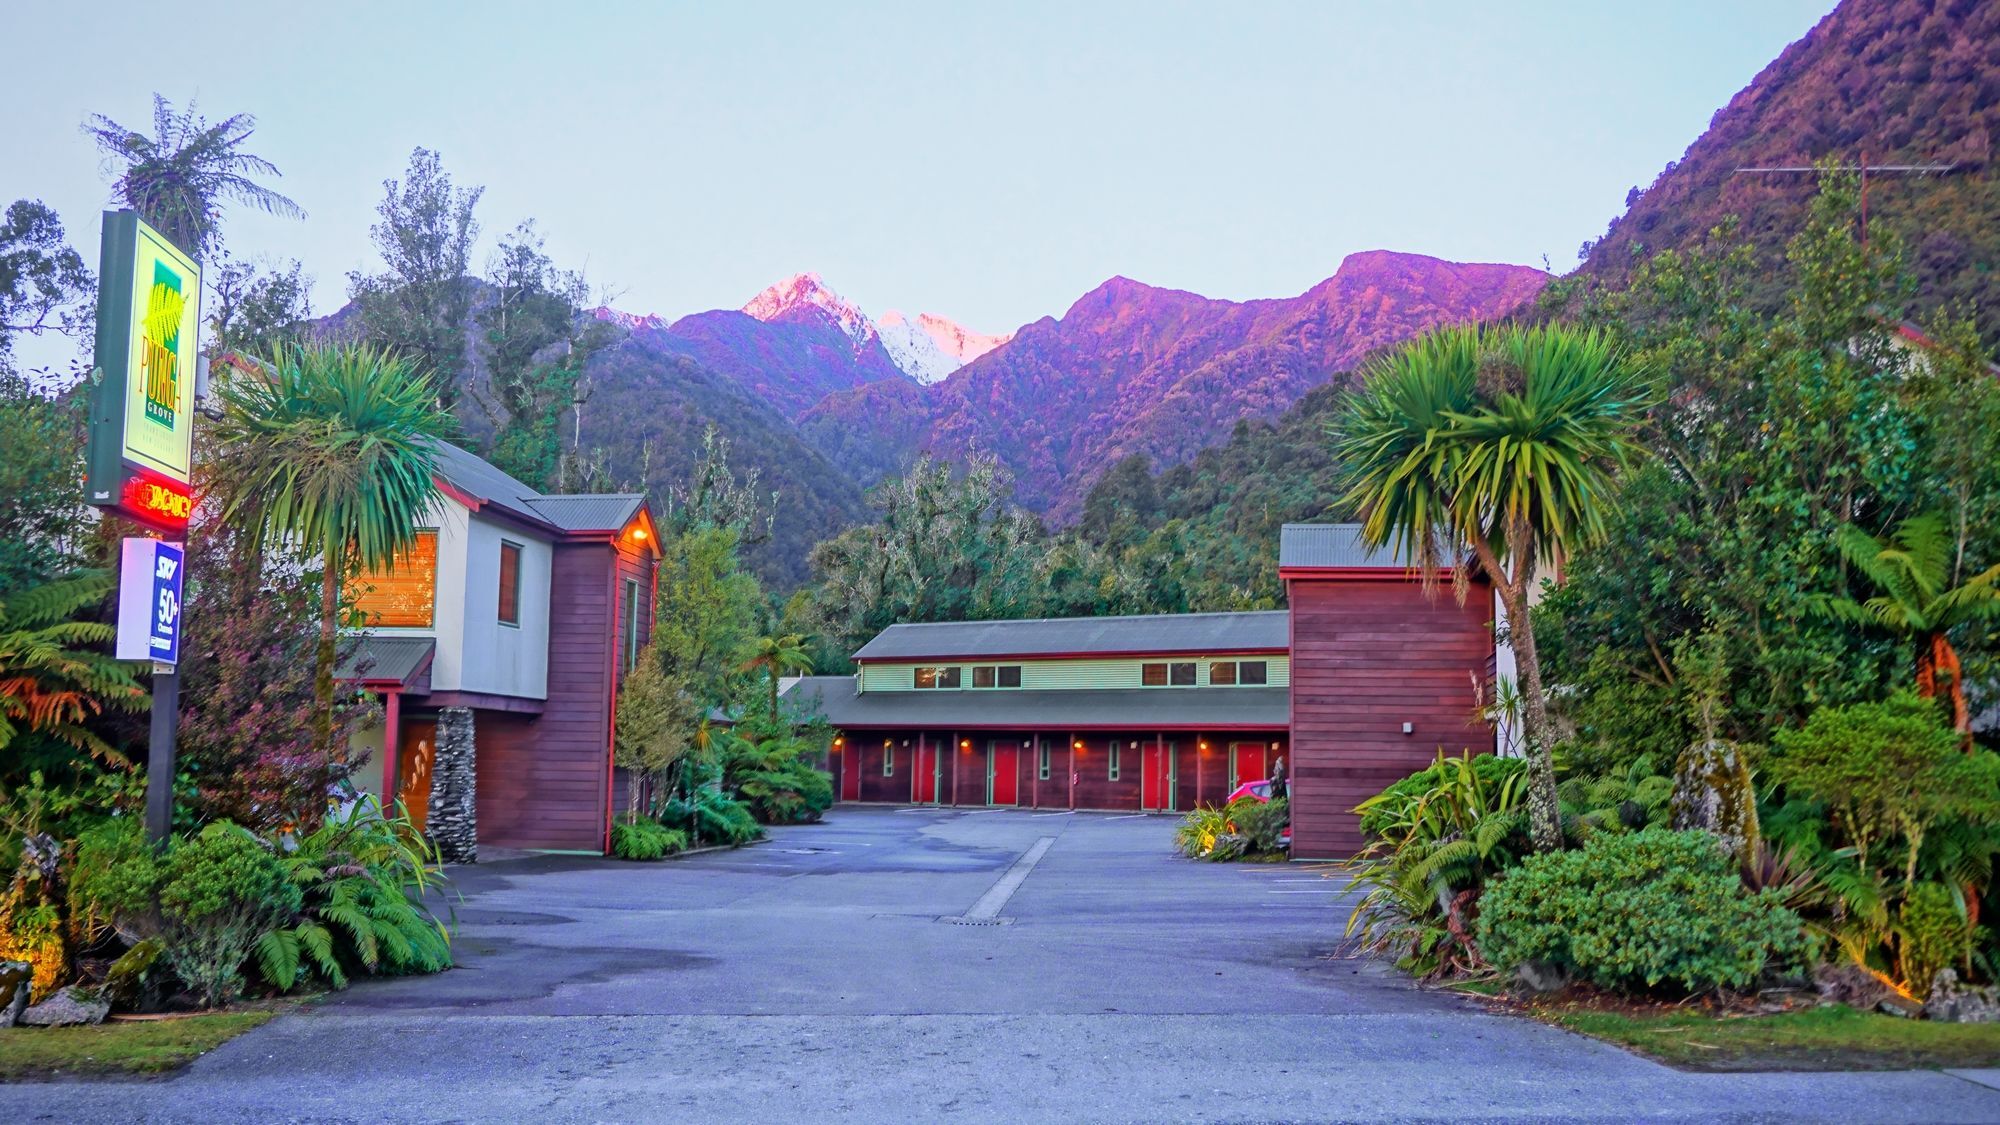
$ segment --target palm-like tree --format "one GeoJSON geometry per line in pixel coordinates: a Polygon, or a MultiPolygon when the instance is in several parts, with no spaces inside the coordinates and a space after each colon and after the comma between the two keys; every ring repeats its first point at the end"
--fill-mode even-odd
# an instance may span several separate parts
{"type": "Polygon", "coordinates": [[[798,634],[760,636],[754,643],[751,657],[744,664],[744,670],[750,672],[762,671],[767,677],[769,713],[771,721],[775,724],[778,717],[779,680],[785,675],[792,672],[811,673],[812,663],[806,648],[806,636],[798,634]]]}
{"type": "Polygon", "coordinates": [[[340,582],[353,569],[388,573],[415,540],[418,523],[439,493],[434,477],[436,444],[446,432],[447,418],[436,411],[430,380],[385,351],[363,345],[287,346],[274,352],[264,377],[245,373],[222,385],[223,419],[216,432],[228,460],[217,475],[226,484],[226,516],[246,518],[258,549],[274,538],[303,555],[322,559],[321,635],[317,656],[316,697],[321,748],[329,753],[340,582]]]}
{"type": "Polygon", "coordinates": [[[1970,720],[1959,657],[1948,636],[1952,629],[1977,622],[2000,620],[2000,564],[1961,580],[1957,571],[1958,548],[1946,516],[1930,512],[1904,520],[1883,540],[1851,524],[1837,530],[1834,541],[1843,558],[1882,592],[1864,601],[1830,598],[1820,600],[1822,608],[1839,619],[1883,629],[1906,639],[1914,647],[1916,690],[1926,698],[1946,697],[1951,707],[1954,729],[1969,738],[1970,720]]]}
{"type": "Polygon", "coordinates": [[[290,218],[304,218],[304,212],[293,200],[257,182],[254,177],[282,175],[269,160],[240,150],[255,130],[255,117],[237,113],[212,124],[196,113],[194,102],[177,111],[164,97],[154,94],[153,136],[141,133],[100,114],[92,116],[82,127],[119,172],[113,192],[145,221],[191,255],[201,256],[218,248],[221,201],[236,200],[264,212],[290,218]]]}
{"type": "Polygon", "coordinates": [[[1560,848],[1561,836],[1543,684],[1530,612],[1530,596],[1542,576],[1557,574],[1568,555],[1603,538],[1615,473],[1641,449],[1634,433],[1649,400],[1647,385],[1601,333],[1554,324],[1530,327],[1449,327],[1422,336],[1372,365],[1361,388],[1330,428],[1337,454],[1349,473],[1346,501],[1358,510],[1367,544],[1395,547],[1433,589],[1447,569],[1461,599],[1474,567],[1490,579],[1506,614],[1520,679],[1523,738],[1530,765],[1529,821],[1537,850],[1560,848]]]}
{"type": "Polygon", "coordinates": [[[101,650],[114,639],[112,625],[75,619],[79,611],[103,601],[116,586],[112,576],[103,571],[88,571],[20,591],[0,603],[0,750],[5,750],[23,732],[46,734],[110,764],[125,765],[127,760],[85,724],[108,707],[133,712],[144,704],[147,695],[137,682],[130,664],[114,659],[101,650]]]}

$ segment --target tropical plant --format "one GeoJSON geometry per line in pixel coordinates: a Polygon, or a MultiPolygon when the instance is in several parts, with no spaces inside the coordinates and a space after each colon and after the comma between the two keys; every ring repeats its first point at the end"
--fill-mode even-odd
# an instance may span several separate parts
{"type": "Polygon", "coordinates": [[[1187,813],[1176,827],[1174,838],[1176,849],[1189,858],[1205,858],[1213,852],[1219,839],[1228,833],[1228,814],[1225,808],[1209,805],[1201,805],[1187,813]]]}
{"type": "Polygon", "coordinates": [[[714,786],[701,784],[687,794],[670,797],[664,804],[659,820],[668,828],[684,832],[692,846],[700,846],[704,841],[735,845],[748,842],[761,836],[763,831],[748,807],[714,786]]]}
{"type": "Polygon", "coordinates": [[[354,568],[369,572],[390,572],[416,537],[418,522],[439,493],[434,477],[437,443],[444,435],[447,420],[434,409],[429,381],[401,359],[363,345],[285,346],[272,355],[267,377],[247,375],[226,381],[222,387],[223,419],[217,428],[230,490],[224,518],[242,517],[254,526],[253,543],[260,549],[271,539],[321,561],[320,641],[316,657],[316,708],[320,753],[332,756],[334,672],[341,578],[354,568]]]}
{"type": "Polygon", "coordinates": [[[1530,765],[1530,820],[1537,849],[1559,849],[1562,841],[1545,692],[1529,606],[1536,585],[1560,570],[1569,554],[1603,540],[1615,474],[1642,451],[1635,434],[1649,400],[1645,382],[1602,332],[1551,324],[1529,327],[1455,327],[1429,332],[1372,365],[1360,390],[1330,428],[1336,455],[1348,466],[1350,484],[1343,500],[1359,512],[1364,540],[1374,546],[1393,545],[1433,589],[1447,568],[1462,599],[1476,566],[1500,596],[1519,670],[1524,750],[1530,765]]]}
{"type": "Polygon", "coordinates": [[[117,661],[101,650],[113,640],[115,630],[106,623],[76,619],[80,612],[103,602],[116,586],[111,576],[102,571],[85,571],[42,585],[23,589],[0,601],[0,750],[6,750],[21,733],[43,733],[107,763],[126,764],[125,758],[88,723],[107,709],[136,712],[145,703],[146,693],[138,684],[131,664],[117,661]]]}
{"type": "MultiPolygon", "coordinates": [[[[157,906],[165,961],[207,1008],[227,1004],[236,994],[242,982],[241,970],[261,937],[298,914],[304,897],[273,852],[249,832],[232,824],[217,821],[195,836],[175,841],[158,867],[157,906]]],[[[127,904],[144,909],[144,898],[127,904]]]]}
{"type": "Polygon", "coordinates": [[[770,824],[815,822],[834,801],[830,775],[812,765],[808,759],[816,753],[811,744],[786,729],[764,727],[761,723],[741,725],[716,739],[722,787],[742,802],[759,822],[770,824]]]}
{"type": "Polygon", "coordinates": [[[1524,848],[1526,763],[1488,755],[1447,758],[1441,750],[1435,764],[1358,806],[1364,829],[1372,838],[1366,850],[1342,867],[1362,894],[1350,914],[1346,931],[1367,951],[1394,954],[1403,968],[1426,978],[1478,971],[1485,964],[1472,931],[1487,880],[1516,862],[1524,848]]]}
{"type": "Polygon", "coordinates": [[[775,724],[778,720],[778,700],[780,679],[793,672],[811,673],[813,665],[807,649],[807,639],[799,634],[763,635],[755,640],[752,653],[742,666],[746,672],[760,673],[766,682],[768,693],[768,718],[775,724]]]}
{"type": "Polygon", "coordinates": [[[1878,539],[1852,524],[1843,525],[1833,539],[1843,558],[1882,593],[1862,601],[1825,597],[1817,603],[1829,614],[1848,621],[1889,631],[1913,645],[1915,656],[1914,675],[1917,692],[1927,698],[1943,697],[1949,704],[1953,727],[1970,743],[1970,719],[1961,660],[1949,637],[1952,630],[1978,623],[2000,621],[2000,564],[1969,575],[1962,548],[1944,513],[1926,513],[1901,521],[1885,539],[1878,539]]]}
{"type": "Polygon", "coordinates": [[[615,764],[627,770],[627,820],[637,820],[643,793],[658,795],[669,772],[692,747],[691,733],[697,721],[694,704],[684,686],[665,671],[656,642],[647,644],[619,687],[615,721],[615,764]]]}
{"type": "Polygon", "coordinates": [[[372,799],[363,799],[342,819],[329,818],[313,831],[295,840],[281,858],[286,878],[300,890],[301,906],[296,919],[262,933],[253,947],[258,969],[266,981],[282,992],[315,978],[336,989],[345,987],[353,976],[437,972],[452,966],[449,930],[425,901],[434,892],[442,895],[448,885],[440,870],[437,850],[404,815],[384,815],[372,799]]]}
{"type": "Polygon", "coordinates": [[[154,94],[153,135],[149,136],[102,115],[93,115],[83,127],[118,173],[113,192],[145,221],[191,255],[201,256],[220,248],[219,220],[222,201],[234,200],[266,213],[303,219],[305,213],[293,200],[257,182],[257,177],[281,175],[270,161],[241,150],[256,128],[254,116],[237,113],[212,124],[197,114],[193,102],[178,111],[162,96],[154,94]]]}
{"type": "Polygon", "coordinates": [[[613,854],[622,859],[642,861],[656,860],[687,848],[687,837],[683,831],[666,827],[654,821],[641,819],[614,822],[611,839],[613,854]]]}
{"type": "Polygon", "coordinates": [[[1711,834],[1651,828],[1627,835],[1602,835],[1573,851],[1532,855],[1492,884],[1484,895],[1478,926],[1480,949],[1502,970],[1533,960],[1613,989],[1651,989],[1667,983],[1691,993],[1722,987],[1746,988],[1770,967],[1796,967],[1808,954],[1803,922],[1771,893],[1753,894],[1745,889],[1729,857],[1711,834]]]}

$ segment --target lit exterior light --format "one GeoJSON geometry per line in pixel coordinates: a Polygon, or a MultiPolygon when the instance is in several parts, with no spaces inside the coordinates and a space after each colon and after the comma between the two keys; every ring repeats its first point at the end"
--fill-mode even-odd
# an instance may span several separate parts
{"type": "Polygon", "coordinates": [[[630,538],[637,542],[644,542],[649,538],[649,534],[644,528],[635,526],[630,532],[630,538]]]}
{"type": "Polygon", "coordinates": [[[969,740],[961,740],[960,745],[961,749],[970,749],[972,744],[969,740]]]}

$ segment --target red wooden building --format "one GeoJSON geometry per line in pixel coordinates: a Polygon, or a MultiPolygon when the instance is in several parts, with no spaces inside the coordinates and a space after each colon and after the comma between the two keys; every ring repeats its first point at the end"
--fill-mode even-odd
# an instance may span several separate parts
{"type": "Polygon", "coordinates": [[[1364,549],[1352,525],[1288,525],[1279,559],[1291,606],[1284,611],[901,625],[887,629],[855,653],[856,675],[804,677],[786,697],[823,715],[838,730],[829,760],[844,801],[1170,812],[1222,802],[1239,783],[1266,778],[1285,758],[1292,802],[1295,857],[1351,856],[1361,843],[1354,805],[1433,759],[1437,751],[1491,750],[1495,734],[1477,713],[1496,669],[1492,597],[1482,584],[1462,606],[1448,592],[1428,597],[1409,570],[1387,554],[1364,549]]]}
{"type": "Polygon", "coordinates": [[[611,757],[616,689],[651,634],[658,548],[645,498],[635,494],[544,495],[460,448],[441,444],[436,477],[442,496],[427,515],[415,549],[392,572],[364,579],[351,598],[369,626],[343,646],[342,678],[382,696],[384,727],[363,734],[357,752],[373,756],[381,770],[364,774],[365,788],[401,799],[450,859],[473,859],[479,845],[598,852],[607,850],[610,822],[622,799],[611,757]]]}

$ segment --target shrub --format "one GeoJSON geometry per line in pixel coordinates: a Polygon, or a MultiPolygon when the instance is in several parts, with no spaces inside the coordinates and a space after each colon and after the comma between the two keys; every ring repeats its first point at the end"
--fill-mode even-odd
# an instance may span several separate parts
{"type": "Polygon", "coordinates": [[[1450,760],[1440,751],[1437,761],[1431,766],[1405,777],[1359,807],[1364,835],[1380,838],[1391,834],[1397,824],[1407,818],[1414,806],[1425,801],[1447,784],[1459,781],[1462,769],[1472,770],[1472,783],[1487,791],[1496,791],[1511,779],[1525,772],[1526,760],[1486,754],[1450,760]]]}
{"type": "Polygon", "coordinates": [[[622,859],[644,861],[657,860],[686,848],[686,834],[678,830],[672,829],[653,821],[641,820],[615,822],[612,829],[612,853],[622,859]]]}
{"type": "Polygon", "coordinates": [[[763,735],[760,742],[757,731],[750,731],[750,738],[733,732],[722,741],[723,787],[737,796],[757,821],[767,824],[802,823],[816,822],[835,799],[830,775],[812,766],[806,759],[811,750],[803,741],[789,735],[763,735]]]}
{"type": "Polygon", "coordinates": [[[359,803],[344,820],[329,819],[298,841],[282,860],[288,880],[301,892],[299,916],[261,934],[254,949],[260,975],[281,992],[314,977],[332,988],[344,988],[352,976],[438,972],[452,966],[449,931],[424,902],[430,892],[444,888],[435,849],[404,816],[383,816],[372,800],[359,803]]]}
{"type": "Polygon", "coordinates": [[[233,824],[214,823],[193,838],[176,841],[159,867],[158,897],[165,960],[205,1006],[219,1006],[232,999],[241,983],[240,971],[261,935],[290,921],[303,905],[303,896],[280,862],[257,838],[233,824]]]}
{"type": "Polygon", "coordinates": [[[692,845],[719,843],[733,845],[745,843],[760,837],[763,831],[747,807],[716,788],[702,786],[688,796],[676,795],[665,802],[659,821],[667,827],[683,832],[692,845]]]}
{"type": "Polygon", "coordinates": [[[1919,997],[1928,995],[1936,975],[1941,970],[1961,963],[1969,957],[1973,935],[1973,928],[1951,887],[1935,882],[1924,882],[1911,887],[1899,912],[1897,930],[1899,938],[1902,977],[1919,997]]]}
{"type": "Polygon", "coordinates": [[[1204,858],[1212,852],[1218,839],[1227,833],[1227,813],[1223,809],[1212,806],[1199,806],[1183,817],[1176,829],[1174,839],[1176,848],[1188,858],[1204,858]]]}
{"type": "Polygon", "coordinates": [[[1288,801],[1282,797],[1264,803],[1249,798],[1242,798],[1230,805],[1228,810],[1229,818],[1236,832],[1245,838],[1249,853],[1267,855],[1285,850],[1280,834],[1289,823],[1288,801]]]}
{"type": "Polygon", "coordinates": [[[1545,962],[1609,989],[1638,989],[1670,983],[1690,992],[1750,985],[1770,963],[1795,963],[1806,953],[1802,921],[1770,894],[1747,893],[1732,863],[1712,834],[1648,828],[1629,835],[1599,835],[1579,850],[1530,856],[1486,889],[1478,922],[1479,947],[1494,964],[1508,970],[1526,961],[1545,962]]]}

